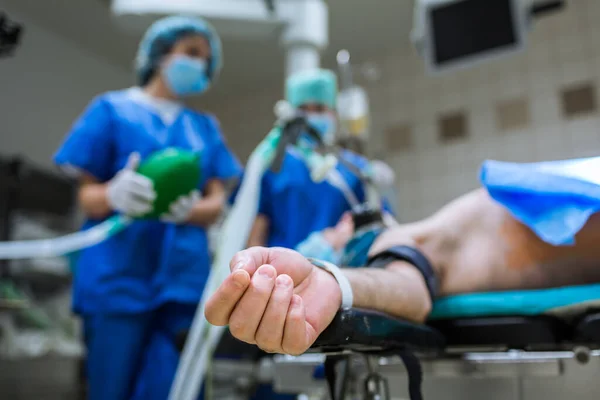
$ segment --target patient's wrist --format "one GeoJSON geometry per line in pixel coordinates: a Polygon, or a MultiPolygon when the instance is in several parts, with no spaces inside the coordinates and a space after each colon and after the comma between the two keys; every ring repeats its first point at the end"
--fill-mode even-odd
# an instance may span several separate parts
{"type": "Polygon", "coordinates": [[[351,308],[354,302],[353,297],[353,290],[349,280],[340,268],[333,264],[326,261],[311,258],[307,258],[311,263],[318,268],[327,272],[333,276],[337,282],[339,286],[341,295],[341,308],[351,308]]]}

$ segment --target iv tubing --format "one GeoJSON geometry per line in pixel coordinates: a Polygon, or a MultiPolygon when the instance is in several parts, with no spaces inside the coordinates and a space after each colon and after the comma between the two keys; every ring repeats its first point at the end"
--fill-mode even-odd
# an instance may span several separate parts
{"type": "Polygon", "coordinates": [[[230,273],[229,262],[237,252],[242,250],[245,246],[253,223],[258,211],[259,194],[260,183],[263,175],[273,161],[282,130],[276,126],[251,155],[246,169],[246,173],[236,200],[223,226],[218,247],[212,269],[200,303],[195,315],[180,361],[168,399],[173,400],[195,400],[199,393],[201,384],[212,355],[225,328],[213,326],[207,322],[204,313],[207,301],[215,292],[223,281],[230,273]]]}
{"type": "Polygon", "coordinates": [[[96,226],[87,230],[70,234],[56,238],[50,239],[19,241],[0,242],[0,260],[17,259],[42,258],[61,256],[95,245],[118,233],[131,223],[131,219],[125,216],[117,215],[96,226]]]}

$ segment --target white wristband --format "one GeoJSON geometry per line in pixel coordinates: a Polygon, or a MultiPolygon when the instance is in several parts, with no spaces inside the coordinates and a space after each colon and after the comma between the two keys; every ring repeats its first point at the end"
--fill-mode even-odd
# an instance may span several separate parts
{"type": "Polygon", "coordinates": [[[353,293],[352,288],[348,279],[342,272],[339,267],[329,262],[312,258],[307,258],[313,265],[322,269],[332,274],[338,283],[340,287],[342,298],[342,303],[341,308],[351,308],[353,305],[353,293]]]}

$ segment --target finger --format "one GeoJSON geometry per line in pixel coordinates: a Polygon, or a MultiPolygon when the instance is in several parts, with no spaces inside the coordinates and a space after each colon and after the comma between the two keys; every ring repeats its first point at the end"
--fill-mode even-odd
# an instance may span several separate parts
{"type": "Polygon", "coordinates": [[[304,304],[301,297],[297,295],[293,295],[286,319],[282,344],[282,349],[285,354],[295,355],[299,355],[305,352],[309,347],[306,321],[304,304]]]}
{"type": "Polygon", "coordinates": [[[156,193],[153,187],[152,183],[148,184],[144,182],[132,180],[127,188],[128,191],[136,195],[136,196],[150,200],[154,200],[156,197],[156,193]]]}
{"type": "Polygon", "coordinates": [[[265,351],[274,353],[282,351],[282,343],[285,323],[288,310],[293,294],[293,280],[287,275],[279,275],[275,281],[275,287],[272,293],[255,336],[255,340],[258,346],[265,351]]]}
{"type": "Polygon", "coordinates": [[[229,328],[233,336],[240,340],[253,344],[255,343],[255,335],[272,293],[275,281],[276,273],[275,269],[269,265],[262,265],[252,277],[250,285],[233,311],[229,323],[229,328]]]}
{"type": "Polygon", "coordinates": [[[182,195],[179,197],[171,204],[170,209],[173,210],[185,211],[191,209],[197,200],[193,198],[193,194],[191,193],[188,195],[182,195]]]}
{"type": "Polygon", "coordinates": [[[137,215],[144,214],[151,211],[152,209],[152,204],[147,201],[143,200],[139,200],[133,197],[127,206],[127,210],[130,215],[137,215]]]}
{"type": "Polygon", "coordinates": [[[184,209],[188,209],[192,208],[196,201],[190,196],[182,196],[176,203],[179,208],[184,209]]]}
{"type": "Polygon", "coordinates": [[[189,215],[190,215],[193,208],[193,205],[187,202],[179,202],[181,203],[176,203],[170,206],[170,213],[179,217],[182,219],[187,219],[189,215]]]}
{"type": "Polygon", "coordinates": [[[141,194],[137,192],[130,192],[129,195],[129,200],[131,203],[140,204],[147,206],[152,207],[154,201],[154,197],[150,194],[146,193],[141,194]]]}
{"type": "Polygon", "coordinates": [[[127,170],[136,170],[139,164],[141,158],[139,153],[138,152],[134,152],[129,155],[125,168],[127,170]]]}
{"type": "Polygon", "coordinates": [[[157,196],[152,183],[149,185],[141,182],[131,181],[130,185],[127,189],[133,196],[149,201],[155,200],[157,196]]]}
{"type": "Polygon", "coordinates": [[[132,174],[130,181],[130,190],[133,192],[138,193],[142,196],[147,197],[152,197],[153,200],[156,196],[153,182],[148,178],[142,175],[138,174],[132,174]]]}
{"type": "Polygon", "coordinates": [[[347,221],[352,219],[352,213],[351,211],[348,211],[344,212],[341,218],[342,221],[347,221]]]}
{"type": "Polygon", "coordinates": [[[199,191],[197,190],[193,190],[190,195],[189,198],[190,198],[192,203],[194,203],[201,199],[201,195],[199,191]]]}
{"type": "Polygon", "coordinates": [[[179,202],[175,202],[170,205],[169,210],[171,214],[176,215],[182,215],[187,213],[190,208],[187,204],[179,202]]]}
{"type": "Polygon", "coordinates": [[[269,249],[264,247],[253,247],[239,252],[231,259],[230,268],[233,271],[239,269],[244,269],[252,276],[260,266],[269,263],[269,249]]]}
{"type": "Polygon", "coordinates": [[[240,270],[233,273],[226,278],[214,294],[208,299],[205,310],[205,316],[208,322],[217,326],[224,326],[229,324],[231,314],[249,286],[250,284],[250,276],[247,272],[240,270]]]}
{"type": "Polygon", "coordinates": [[[253,247],[237,253],[232,259],[230,266],[231,270],[244,269],[252,276],[261,265],[268,264],[274,267],[278,274],[285,274],[290,276],[296,285],[300,284],[314,267],[308,260],[299,253],[290,249],[278,247],[272,247],[268,248],[262,247],[253,247]]]}

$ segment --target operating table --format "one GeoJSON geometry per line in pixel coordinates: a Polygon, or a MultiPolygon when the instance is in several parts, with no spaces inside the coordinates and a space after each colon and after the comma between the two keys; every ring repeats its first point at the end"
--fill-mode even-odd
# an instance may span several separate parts
{"type": "Polygon", "coordinates": [[[313,345],[308,354],[299,357],[275,356],[275,388],[288,392],[298,392],[326,380],[332,400],[341,400],[353,393],[353,398],[386,400],[391,398],[387,377],[407,374],[410,400],[422,400],[421,387],[423,376],[452,377],[464,376],[479,377],[558,376],[563,372],[565,362],[596,365],[600,355],[600,283],[551,289],[469,294],[442,298],[436,301],[427,323],[420,325],[370,310],[346,309],[339,312],[334,320],[313,345]]]}
{"type": "MultiPolygon", "coordinates": [[[[329,392],[325,398],[336,400],[346,399],[387,400],[402,396],[407,376],[410,400],[422,400],[421,386],[429,377],[445,383],[469,379],[470,385],[490,392],[488,398],[507,399],[505,394],[493,395],[493,387],[506,391],[507,382],[524,379],[554,381],[554,390],[551,386],[546,392],[560,399],[575,389],[586,393],[596,385],[596,380],[589,388],[566,387],[555,379],[565,375],[581,374],[581,368],[591,369],[591,376],[597,376],[600,371],[600,283],[551,289],[468,294],[437,299],[427,324],[417,324],[373,311],[353,308],[341,310],[307,353],[301,356],[267,355],[254,346],[241,343],[226,333],[216,353],[220,356],[213,365],[213,376],[228,392],[214,398],[247,399],[249,393],[262,384],[272,384],[277,392],[293,393],[329,392]],[[490,378],[483,386],[469,378],[490,378]],[[494,380],[500,380],[502,385],[494,385],[494,380]],[[555,393],[558,386],[563,394],[555,393]]],[[[515,399],[523,399],[522,390],[515,390],[515,399]]],[[[585,398],[598,398],[599,390],[585,398]]]]}

